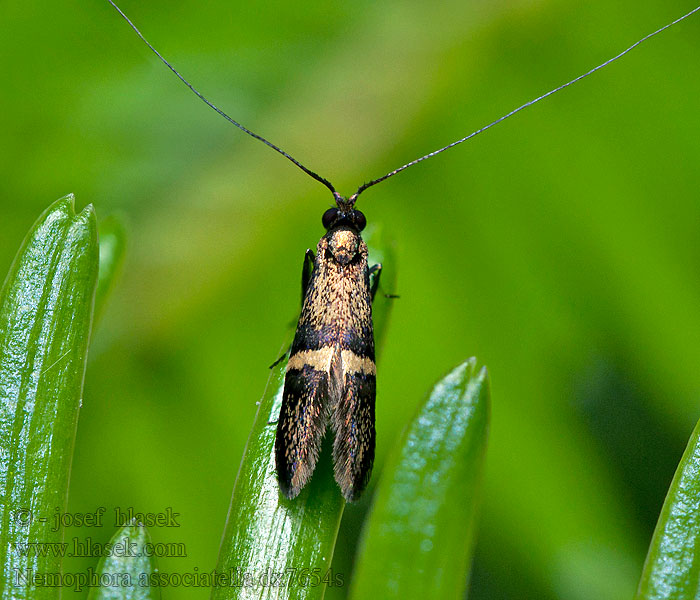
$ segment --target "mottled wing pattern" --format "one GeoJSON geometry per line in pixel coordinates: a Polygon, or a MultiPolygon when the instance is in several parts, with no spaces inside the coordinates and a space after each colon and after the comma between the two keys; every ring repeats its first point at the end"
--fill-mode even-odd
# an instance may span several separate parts
{"type": "Polygon", "coordinates": [[[345,387],[342,399],[334,408],[331,418],[331,424],[335,436],[333,448],[334,470],[335,478],[345,498],[349,501],[355,501],[367,485],[370,477],[375,452],[375,399],[376,381],[374,372],[347,371],[345,375],[345,387]]]}
{"type": "Polygon", "coordinates": [[[280,487],[287,498],[295,498],[310,479],[316,465],[327,421],[328,387],[328,372],[320,371],[308,365],[300,365],[300,368],[287,369],[283,395],[283,401],[277,427],[275,446],[277,471],[280,487]]]}
{"type": "Polygon", "coordinates": [[[330,383],[329,372],[333,349],[325,344],[314,324],[314,301],[310,296],[314,296],[320,271],[319,264],[321,257],[307,250],[302,273],[302,286],[304,293],[302,311],[290,352],[286,373],[282,405],[277,427],[275,446],[277,472],[281,490],[290,499],[296,497],[310,479],[316,466],[328,420],[330,383]]]}
{"type": "Polygon", "coordinates": [[[368,267],[364,266],[361,276],[364,284],[358,287],[354,298],[352,316],[339,339],[342,391],[338,399],[331,405],[331,424],[334,434],[333,457],[335,478],[345,498],[349,501],[357,500],[369,481],[373,464],[375,448],[375,414],[376,380],[375,353],[368,267]]]}

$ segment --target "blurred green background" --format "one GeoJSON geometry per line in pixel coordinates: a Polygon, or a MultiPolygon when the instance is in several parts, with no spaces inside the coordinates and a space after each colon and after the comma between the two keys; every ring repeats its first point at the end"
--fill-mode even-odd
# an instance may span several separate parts
{"type": "MultiPolygon", "coordinates": [[[[616,599],[632,595],[665,491],[700,410],[700,206],[698,194],[700,151],[700,17],[695,17],[643,46],[614,65],[469,142],[364,193],[359,207],[397,241],[398,299],[380,366],[377,406],[378,450],[373,486],[393,441],[434,381],[466,357],[476,355],[490,370],[493,395],[492,428],[471,598],[616,599]]],[[[5,273],[27,229],[50,201],[74,191],[79,206],[93,202],[100,217],[119,212],[128,227],[128,255],[120,282],[96,332],[88,370],[72,475],[70,511],[94,511],[98,506],[178,511],[180,528],[152,528],[154,542],[185,542],[188,557],[159,560],[165,573],[213,569],[236,472],[258,400],[298,305],[302,255],[323,234],[319,218],[332,200],[326,190],[276,154],[234,129],[200,102],[159,63],[106,2],[9,2],[0,4],[2,92],[0,96],[0,272],[5,273]]],[[[457,1],[208,3],[122,0],[121,6],[163,54],[223,109],[350,193],[361,183],[468,133],[530,99],[600,63],[651,31],[694,7],[688,2],[457,1]]],[[[358,530],[371,497],[346,509],[334,566],[349,579],[358,530]]],[[[94,530],[68,529],[67,535],[107,542],[112,526],[94,530]]],[[[207,589],[166,589],[166,598],[206,598],[207,589]]],[[[72,558],[65,570],[82,571],[97,561],[72,558]]],[[[341,598],[346,588],[329,591],[327,598],[341,598]]]]}

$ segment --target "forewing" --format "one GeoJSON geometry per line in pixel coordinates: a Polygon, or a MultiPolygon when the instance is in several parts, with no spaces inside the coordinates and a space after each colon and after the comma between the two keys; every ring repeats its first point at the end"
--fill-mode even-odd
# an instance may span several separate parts
{"type": "Polygon", "coordinates": [[[336,404],[332,413],[331,422],[335,436],[333,449],[334,469],[335,478],[346,500],[353,501],[357,499],[368,483],[374,458],[375,444],[375,408],[376,382],[375,373],[363,371],[346,372],[344,393],[341,401],[336,404]]]}
{"type": "Polygon", "coordinates": [[[288,369],[285,379],[282,405],[277,427],[275,446],[277,473],[281,490],[288,499],[296,497],[312,476],[318,457],[327,422],[328,384],[328,372],[316,369],[306,363],[296,368],[288,369]]]}

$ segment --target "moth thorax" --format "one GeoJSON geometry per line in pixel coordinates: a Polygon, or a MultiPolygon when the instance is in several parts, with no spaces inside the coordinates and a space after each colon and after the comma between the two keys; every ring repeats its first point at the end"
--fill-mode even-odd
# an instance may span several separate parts
{"type": "Polygon", "coordinates": [[[360,236],[350,228],[343,227],[331,231],[328,235],[328,247],[336,262],[341,265],[345,265],[349,264],[359,251],[360,236]]]}

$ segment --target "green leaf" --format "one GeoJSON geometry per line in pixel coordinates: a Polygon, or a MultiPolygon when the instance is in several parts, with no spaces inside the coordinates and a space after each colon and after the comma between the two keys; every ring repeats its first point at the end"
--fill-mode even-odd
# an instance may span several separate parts
{"type": "Polygon", "coordinates": [[[95,298],[95,322],[99,321],[105,306],[107,298],[112,289],[124,259],[125,241],[125,230],[120,220],[114,216],[110,216],[99,223],[99,268],[97,286],[95,298]]]}
{"type": "MultiPolygon", "coordinates": [[[[275,469],[274,446],[277,419],[281,408],[286,359],[273,369],[261,401],[238,473],[216,570],[224,576],[227,584],[214,588],[211,598],[215,600],[228,600],[249,597],[252,592],[257,598],[321,599],[327,586],[344,584],[329,570],[345,502],[334,479],[328,448],[324,448],[311,481],[294,500],[289,500],[280,494],[275,469]]],[[[376,340],[382,340],[393,300],[385,297],[382,290],[393,291],[395,267],[389,245],[379,243],[380,250],[370,249],[372,261],[377,254],[385,261],[378,292],[373,307],[376,340]]]]}
{"type": "Polygon", "coordinates": [[[681,600],[698,598],[700,593],[700,421],[693,431],[669,489],[656,526],[648,552],[636,596],[637,600],[648,599],[658,599],[681,600]]]}
{"type": "Polygon", "coordinates": [[[253,591],[259,598],[321,598],[323,591],[320,581],[330,566],[337,533],[345,502],[334,481],[327,454],[323,452],[311,481],[294,500],[288,500],[280,494],[275,470],[274,447],[277,417],[280,411],[286,360],[274,368],[258,410],[236,481],[221,549],[217,571],[227,576],[230,585],[215,588],[211,597],[216,600],[243,598],[253,591]],[[284,576],[284,585],[265,585],[265,578],[268,574],[279,573],[284,576]]]}
{"type": "Polygon", "coordinates": [[[474,535],[474,517],[487,439],[489,412],[489,385],[485,367],[477,372],[476,360],[472,358],[455,369],[435,386],[432,393],[410,424],[383,471],[363,534],[350,598],[463,598],[467,582],[474,535]]]}
{"type": "Polygon", "coordinates": [[[96,573],[96,580],[100,586],[91,588],[87,600],[157,600],[161,598],[161,589],[158,585],[158,571],[154,556],[150,556],[151,539],[145,526],[138,524],[135,519],[131,524],[127,524],[118,530],[109,542],[109,551],[100,559],[96,573]]]}
{"type": "Polygon", "coordinates": [[[98,268],[98,249],[95,214],[90,205],[76,216],[71,195],[53,204],[39,219],[27,235],[13,263],[0,293],[0,565],[3,584],[0,594],[2,600],[56,598],[56,589],[42,584],[36,577],[56,576],[60,572],[62,529],[53,526],[53,515],[65,511],[71,462],[93,313],[93,304],[98,268]],[[29,546],[36,543],[44,543],[43,549],[29,546]]]}

